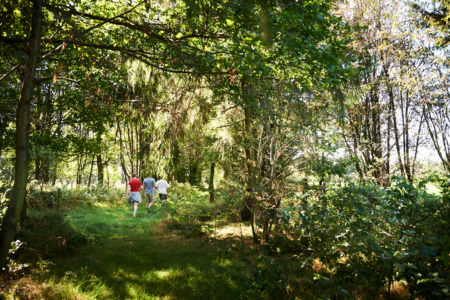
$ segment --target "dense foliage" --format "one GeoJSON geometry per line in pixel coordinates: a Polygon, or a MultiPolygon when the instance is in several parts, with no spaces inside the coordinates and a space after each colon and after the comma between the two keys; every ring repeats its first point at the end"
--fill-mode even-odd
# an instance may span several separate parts
{"type": "Polygon", "coordinates": [[[394,178],[393,183],[390,187],[384,188],[374,185],[349,184],[343,188],[330,189],[327,193],[316,198],[305,195],[298,205],[289,206],[281,211],[279,231],[270,244],[272,251],[278,249],[283,252],[288,251],[298,253],[298,258],[306,259],[310,261],[315,258],[330,266],[329,277],[319,276],[321,280],[328,280],[338,291],[346,293],[345,286],[352,283],[357,283],[369,286],[375,290],[387,286],[388,294],[394,281],[409,282],[411,297],[422,296],[427,298],[448,297],[449,290],[448,283],[449,278],[447,250],[449,241],[448,230],[449,223],[448,180],[437,178],[442,185],[442,197],[428,194],[423,187],[426,181],[422,181],[417,189],[402,178],[394,178]]]}
{"type": "Polygon", "coordinates": [[[92,238],[75,230],[57,214],[36,215],[36,211],[58,209],[61,214],[75,209],[126,208],[125,191],[132,174],[170,181],[169,201],[154,204],[152,212],[164,218],[165,227],[189,238],[215,239],[219,221],[239,223],[240,240],[229,247],[221,245],[216,252],[221,257],[242,257],[254,250],[245,244],[241,226],[247,226],[259,258],[252,264],[248,288],[240,297],[289,297],[301,288],[300,273],[327,290],[322,294],[314,291],[315,297],[350,297],[354,285],[365,286],[373,296],[384,290],[388,298],[395,284],[405,284],[410,297],[449,297],[448,250],[449,183],[444,179],[450,171],[450,141],[448,1],[378,1],[289,0],[277,1],[143,1],[35,0],[5,2],[0,5],[0,206],[0,266],[25,240],[44,256],[71,255],[76,247],[92,238]],[[316,272],[318,263],[326,267],[316,272]]]}

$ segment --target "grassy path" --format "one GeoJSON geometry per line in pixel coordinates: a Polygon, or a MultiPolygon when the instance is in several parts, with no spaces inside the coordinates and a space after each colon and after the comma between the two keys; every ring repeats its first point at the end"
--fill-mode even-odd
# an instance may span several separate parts
{"type": "Polygon", "coordinates": [[[131,208],[106,208],[90,210],[75,210],[67,213],[66,217],[75,228],[88,233],[100,235],[102,242],[91,245],[73,257],[64,257],[51,260],[54,264],[45,276],[52,291],[52,296],[56,299],[187,299],[237,299],[246,290],[249,268],[244,262],[219,258],[215,247],[205,246],[205,240],[200,238],[188,239],[166,230],[160,221],[158,214],[148,214],[141,205],[137,218],[132,218],[131,208]]]}

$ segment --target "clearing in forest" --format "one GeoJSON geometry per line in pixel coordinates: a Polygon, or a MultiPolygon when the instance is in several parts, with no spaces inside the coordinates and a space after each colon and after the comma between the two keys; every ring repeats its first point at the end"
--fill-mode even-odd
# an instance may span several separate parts
{"type": "Polygon", "coordinates": [[[214,241],[214,246],[210,246],[207,238],[186,238],[179,232],[168,230],[158,213],[149,214],[141,205],[137,218],[131,218],[132,213],[129,208],[99,208],[90,210],[80,209],[65,213],[66,218],[76,230],[101,237],[100,242],[91,244],[71,256],[54,257],[51,264],[43,267],[32,276],[15,283],[15,295],[21,294],[27,298],[33,294],[38,297],[57,299],[237,299],[245,290],[249,271],[248,264],[239,260],[227,258],[218,251],[218,241],[214,241]]]}

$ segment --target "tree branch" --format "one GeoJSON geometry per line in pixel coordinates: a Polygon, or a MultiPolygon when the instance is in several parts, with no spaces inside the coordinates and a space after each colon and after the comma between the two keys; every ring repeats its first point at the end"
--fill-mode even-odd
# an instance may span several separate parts
{"type": "MultiPolygon", "coordinates": [[[[50,77],[44,77],[39,79],[35,79],[34,82],[35,85],[41,84],[41,83],[46,81],[51,80],[55,77],[52,76],[48,76],[50,77]]],[[[81,80],[76,80],[69,78],[58,76],[55,78],[68,81],[72,82],[77,83],[77,84],[81,82],[81,80]]]]}
{"type": "Polygon", "coordinates": [[[22,64],[19,64],[17,65],[11,69],[6,73],[4,74],[0,77],[0,81],[4,80],[7,76],[8,76],[22,64]]]}

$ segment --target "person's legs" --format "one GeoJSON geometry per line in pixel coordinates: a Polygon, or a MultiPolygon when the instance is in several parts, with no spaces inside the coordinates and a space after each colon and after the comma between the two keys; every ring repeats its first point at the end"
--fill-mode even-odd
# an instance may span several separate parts
{"type": "Polygon", "coordinates": [[[146,206],[148,209],[150,206],[150,194],[145,194],[146,206]]]}
{"type": "Polygon", "coordinates": [[[136,215],[137,210],[138,202],[134,201],[136,202],[133,202],[133,209],[134,213],[133,211],[133,217],[137,216],[136,215]]]}
{"type": "Polygon", "coordinates": [[[150,212],[150,207],[153,205],[154,201],[154,195],[152,194],[146,194],[146,206],[148,210],[149,214],[150,212]]]}
{"type": "Polygon", "coordinates": [[[164,212],[165,204],[165,203],[167,199],[167,194],[159,194],[160,199],[161,203],[161,208],[164,212]]]}

